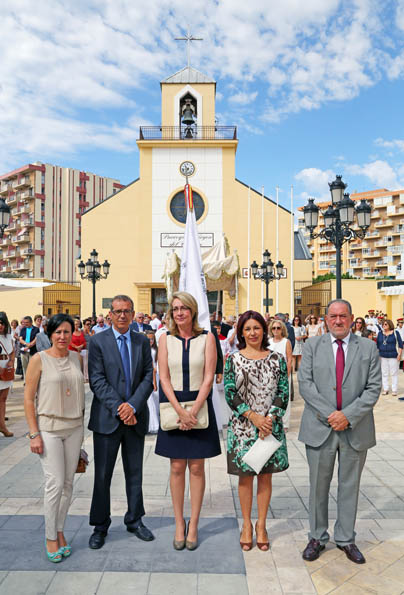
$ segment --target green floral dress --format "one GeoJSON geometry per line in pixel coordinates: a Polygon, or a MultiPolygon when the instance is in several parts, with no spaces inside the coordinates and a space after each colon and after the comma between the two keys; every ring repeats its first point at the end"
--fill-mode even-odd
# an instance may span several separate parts
{"type": "Polygon", "coordinates": [[[264,416],[271,412],[277,418],[273,425],[273,436],[283,443],[264,466],[260,473],[277,473],[285,470],[289,467],[285,433],[283,428],[282,417],[286,412],[289,396],[289,388],[286,363],[284,358],[276,352],[269,351],[267,357],[258,360],[248,359],[238,351],[227,358],[224,373],[224,385],[226,401],[232,410],[232,415],[229,423],[227,435],[227,451],[228,473],[235,475],[255,475],[254,471],[242,461],[242,457],[248,451],[258,438],[258,429],[243,414],[250,409],[264,416]]]}

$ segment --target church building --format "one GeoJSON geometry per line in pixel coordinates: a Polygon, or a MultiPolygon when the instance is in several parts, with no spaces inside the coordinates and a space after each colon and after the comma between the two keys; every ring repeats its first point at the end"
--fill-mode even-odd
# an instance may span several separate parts
{"type": "MultiPolygon", "coordinates": [[[[187,179],[192,188],[202,254],[225,237],[231,253],[237,251],[240,272],[237,295],[223,290],[222,309],[228,315],[251,308],[264,312],[265,284],[251,277],[250,265],[255,259],[260,266],[264,250],[268,249],[274,264],[280,259],[285,267],[285,277],[269,285],[270,311],[291,311],[292,284],[290,279],[293,247],[293,226],[290,212],[256,190],[249,188],[249,182],[236,179],[235,162],[238,143],[236,125],[218,126],[215,117],[216,82],[189,65],[161,82],[161,125],[140,127],[138,143],[139,152],[139,177],[126,187],[84,213],[81,220],[82,230],[81,256],[85,263],[94,247],[98,252],[101,263],[106,257],[111,265],[108,278],[96,284],[96,311],[105,313],[109,307],[109,301],[117,292],[132,296],[137,311],[152,312],[166,310],[166,288],[163,276],[167,257],[174,250],[181,257],[186,215],[184,188],[187,179]]],[[[82,281],[82,316],[89,315],[92,310],[92,283],[82,281]]],[[[299,261],[299,278],[311,279],[311,263],[307,260],[307,272],[303,270],[306,263],[299,261]]],[[[215,298],[210,297],[211,309],[215,309],[215,298]]]]}

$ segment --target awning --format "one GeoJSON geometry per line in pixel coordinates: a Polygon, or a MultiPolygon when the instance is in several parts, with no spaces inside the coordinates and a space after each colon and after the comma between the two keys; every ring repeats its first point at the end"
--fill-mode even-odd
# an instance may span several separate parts
{"type": "Polygon", "coordinates": [[[394,295],[403,295],[404,293],[404,283],[403,285],[399,285],[386,287],[382,287],[380,290],[381,293],[387,296],[394,295]]]}
{"type": "Polygon", "coordinates": [[[20,289],[43,288],[55,284],[50,282],[36,281],[22,280],[7,278],[0,278],[0,291],[8,291],[20,289]]]}
{"type": "Polygon", "coordinates": [[[28,232],[28,228],[25,227],[21,229],[17,234],[17,236],[19,236],[24,234],[28,232]]]}

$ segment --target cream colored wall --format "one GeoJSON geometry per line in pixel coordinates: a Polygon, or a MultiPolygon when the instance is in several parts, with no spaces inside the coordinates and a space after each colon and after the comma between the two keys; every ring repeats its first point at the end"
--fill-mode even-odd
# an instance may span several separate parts
{"type": "MultiPolygon", "coordinates": [[[[223,149],[223,229],[232,250],[237,250],[239,256],[240,268],[247,268],[255,258],[259,265],[262,261],[262,237],[261,228],[262,199],[260,194],[251,189],[250,214],[251,227],[250,238],[250,262],[248,262],[248,188],[234,179],[235,173],[235,149],[223,149]]],[[[279,258],[287,269],[288,278],[278,281],[278,303],[276,303],[276,281],[272,282],[269,287],[269,298],[273,298],[273,306],[268,307],[270,312],[290,310],[290,275],[291,265],[290,234],[291,228],[290,213],[280,207],[279,212],[279,258]]],[[[265,295],[265,283],[250,278],[250,301],[248,305],[248,280],[239,278],[239,309],[241,313],[249,308],[264,312],[265,308],[262,304],[261,286],[265,295]]],[[[264,249],[268,249],[274,262],[276,258],[276,204],[264,199],[264,249]]],[[[231,300],[226,297],[224,307],[226,314],[231,311],[231,300]]]]}
{"type": "Polygon", "coordinates": [[[387,314],[388,318],[392,319],[395,325],[397,318],[404,316],[404,295],[398,295],[386,296],[378,290],[377,293],[376,300],[374,308],[382,311],[387,314]]]}
{"type": "Polygon", "coordinates": [[[21,320],[24,316],[28,315],[33,318],[36,314],[42,313],[43,292],[43,288],[33,288],[31,289],[21,289],[2,291],[0,288],[1,302],[1,310],[6,312],[9,322],[13,319],[21,320]]]}
{"type": "Polygon", "coordinates": [[[311,281],[312,277],[312,260],[294,260],[294,281],[311,281]]]}
{"type": "MultiPolygon", "coordinates": [[[[377,282],[374,280],[370,280],[342,279],[342,297],[351,303],[354,316],[364,316],[371,309],[375,309],[377,289],[377,282]]],[[[336,294],[336,281],[332,279],[332,297],[335,298],[336,294]]]]}
{"type": "MultiPolygon", "coordinates": [[[[98,252],[101,263],[106,259],[111,263],[110,273],[107,279],[96,282],[96,313],[105,312],[102,308],[102,297],[109,298],[121,293],[129,295],[135,301],[135,309],[139,310],[139,295],[134,282],[151,282],[151,224],[152,220],[151,201],[151,167],[151,151],[143,150],[141,158],[141,164],[144,175],[141,180],[137,181],[86,213],[82,218],[82,243],[81,258],[86,261],[94,247],[98,252]]],[[[92,313],[92,284],[84,279],[82,283],[82,301],[81,314],[86,317],[92,313]]]]}
{"type": "MultiPolygon", "coordinates": [[[[162,126],[178,126],[178,121],[174,121],[174,98],[186,85],[183,83],[164,83],[161,85],[162,99],[162,115],[161,122],[162,126]]],[[[189,85],[202,96],[203,102],[203,107],[202,111],[203,119],[203,126],[215,126],[215,83],[204,83],[202,84],[191,84],[189,85]]]]}

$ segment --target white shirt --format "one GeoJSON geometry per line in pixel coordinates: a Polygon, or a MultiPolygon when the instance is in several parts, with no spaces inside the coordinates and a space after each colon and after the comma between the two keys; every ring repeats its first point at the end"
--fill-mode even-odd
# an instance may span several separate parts
{"type": "Polygon", "coordinates": [[[157,318],[154,319],[149,322],[151,323],[149,323],[154,331],[157,331],[161,323],[161,321],[157,318]]]}
{"type": "MultiPolygon", "coordinates": [[[[344,352],[345,362],[346,360],[347,352],[348,348],[348,344],[350,339],[351,332],[350,334],[350,331],[346,337],[342,339],[342,345],[344,352]]],[[[335,364],[336,364],[337,348],[338,350],[337,338],[336,338],[330,333],[331,338],[335,364]]]]}
{"type": "Polygon", "coordinates": [[[155,336],[156,339],[157,345],[162,334],[169,332],[166,326],[161,327],[163,328],[158,329],[158,330],[155,335],[155,336]]]}
{"type": "Polygon", "coordinates": [[[404,343],[404,326],[400,328],[398,325],[395,330],[398,331],[404,343]]]}

